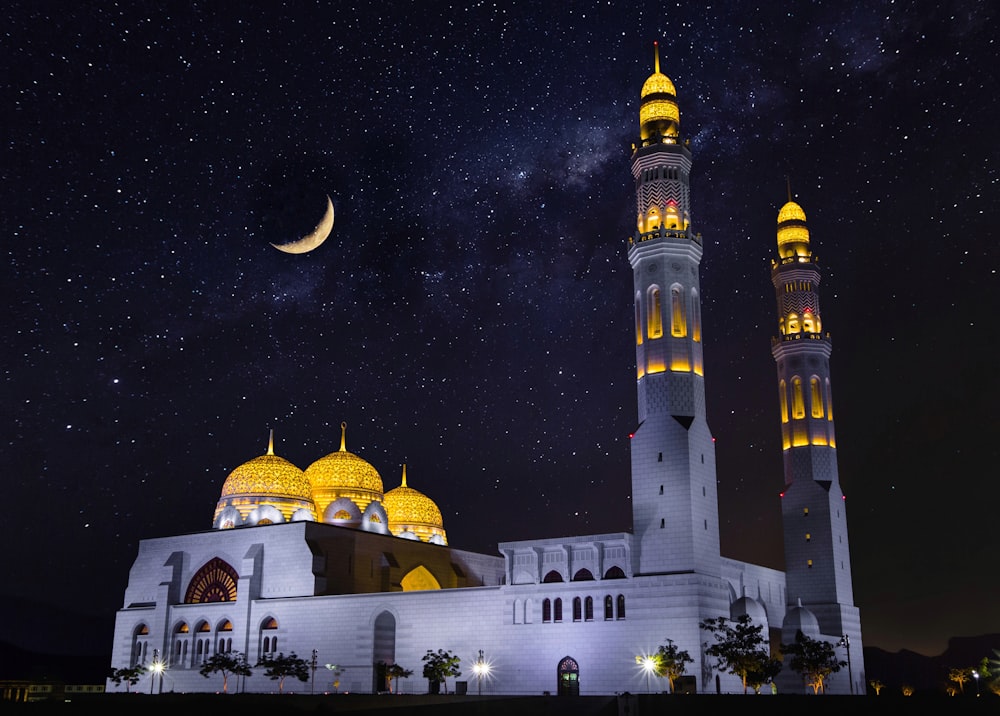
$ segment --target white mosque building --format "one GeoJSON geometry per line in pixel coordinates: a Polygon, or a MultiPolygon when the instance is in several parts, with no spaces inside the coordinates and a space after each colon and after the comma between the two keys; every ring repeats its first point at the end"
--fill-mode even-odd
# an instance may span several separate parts
{"type": "MultiPolygon", "coordinates": [[[[657,50],[654,70],[641,88],[639,140],[633,145],[631,166],[636,188],[636,229],[624,246],[633,271],[638,424],[631,441],[633,530],[625,532],[499,543],[497,554],[472,553],[449,546],[440,511],[430,498],[408,485],[404,465],[401,485],[386,492],[378,470],[346,447],[346,425],[338,449],[302,470],[269,450],[233,470],[224,483],[210,531],[141,541],[115,625],[111,668],[165,663],[160,689],[182,692],[219,691],[221,678],[201,676],[200,664],[217,652],[241,652],[252,665],[269,656],[293,653],[319,663],[309,690],[331,691],[334,677],[323,665],[337,664],[339,691],[376,692],[388,689],[384,664],[399,664],[415,673],[396,685],[401,692],[426,693],[429,683],[420,676],[425,652],[442,648],[462,658],[463,684],[490,694],[609,694],[647,689],[634,658],[653,638],[653,649],[668,638],[694,658],[681,688],[698,693],[743,692],[739,678],[719,671],[706,651],[705,619],[749,615],[766,630],[771,646],[794,641],[796,631],[831,642],[851,665],[829,680],[825,693],[866,693],[860,615],[854,603],[844,496],[838,478],[830,377],[831,338],[823,330],[818,298],[820,275],[802,208],[791,200],[779,210],[772,274],[778,305],[778,336],[771,341],[778,374],[785,482],[782,500],[786,572],[730,559],[721,555],[714,443],[706,418],[699,275],[703,245],[691,222],[689,179],[693,159],[688,142],[681,137],[675,86],[660,70],[657,50]],[[488,661],[489,679],[476,685],[471,666],[488,661]]],[[[245,692],[274,692],[277,684],[256,667],[237,687],[245,692]]],[[[780,693],[807,693],[801,678],[786,667],[776,680],[780,693]]],[[[109,681],[108,691],[126,689],[109,681]]]]}

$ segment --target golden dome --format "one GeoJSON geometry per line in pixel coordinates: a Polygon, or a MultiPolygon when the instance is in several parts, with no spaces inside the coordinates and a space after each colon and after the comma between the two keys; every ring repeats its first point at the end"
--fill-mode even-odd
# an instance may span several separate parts
{"type": "Polygon", "coordinates": [[[287,460],[273,453],[273,432],[267,453],[243,463],[232,471],[223,485],[221,494],[222,498],[238,495],[243,496],[266,497],[272,496],[297,498],[311,501],[311,486],[303,471],[287,460]]]}
{"type": "Polygon", "coordinates": [[[383,488],[382,479],[374,467],[362,458],[346,450],[346,423],[342,423],[342,439],[340,449],[315,461],[306,469],[305,474],[312,486],[312,490],[327,489],[358,489],[382,494],[383,488]]]}
{"type": "Polygon", "coordinates": [[[343,498],[350,499],[362,514],[370,502],[382,500],[383,486],[381,477],[372,465],[358,456],[346,450],[346,423],[341,423],[342,435],[340,450],[329,454],[315,461],[306,469],[305,474],[311,484],[313,500],[318,514],[325,517],[327,508],[334,502],[343,498]]]}
{"type": "Polygon", "coordinates": [[[224,483],[213,519],[213,525],[221,529],[249,525],[266,524],[279,521],[316,520],[311,486],[303,471],[290,462],[273,454],[273,431],[271,431],[267,453],[242,464],[232,471],[224,483]]]}
{"type": "Polygon", "coordinates": [[[646,80],[641,91],[641,99],[652,93],[664,93],[676,96],[676,90],[671,80],[665,75],[659,72],[657,67],[657,71],[646,80]]]}
{"type": "Polygon", "coordinates": [[[432,500],[418,490],[407,486],[406,467],[404,463],[401,485],[384,494],[383,504],[389,519],[389,530],[396,535],[409,531],[426,542],[434,534],[444,538],[443,520],[440,510],[432,500]]]}
{"type": "Polygon", "coordinates": [[[789,201],[780,209],[777,220],[779,224],[789,220],[798,220],[804,222],[806,221],[806,215],[800,205],[792,201],[789,201]]]}
{"type": "Polygon", "coordinates": [[[780,209],[777,220],[777,240],[779,256],[784,259],[794,257],[807,257],[811,255],[811,251],[809,247],[810,236],[806,223],[806,216],[801,206],[790,200],[780,209]]]}

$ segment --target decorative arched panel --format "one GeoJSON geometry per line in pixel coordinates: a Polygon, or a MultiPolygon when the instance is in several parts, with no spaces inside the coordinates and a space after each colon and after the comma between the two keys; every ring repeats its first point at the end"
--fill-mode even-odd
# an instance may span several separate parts
{"type": "Polygon", "coordinates": [[[429,570],[421,565],[408,572],[400,581],[403,591],[415,591],[434,590],[441,589],[439,582],[429,570]]]}
{"type": "Polygon", "coordinates": [[[183,603],[207,603],[229,601],[235,601],[237,597],[237,588],[238,574],[234,568],[224,561],[218,558],[213,558],[196,573],[190,582],[183,603]]]}

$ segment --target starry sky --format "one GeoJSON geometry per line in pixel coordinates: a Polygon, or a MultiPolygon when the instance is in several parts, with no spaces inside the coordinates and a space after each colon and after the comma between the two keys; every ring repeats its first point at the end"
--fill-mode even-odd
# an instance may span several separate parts
{"type": "Polygon", "coordinates": [[[841,483],[847,496],[855,594],[867,646],[940,654],[951,637],[1000,632],[1000,577],[996,557],[998,386],[989,316],[997,307],[1000,164],[997,9],[977,0],[918,2],[444,3],[9,2],[1,11],[2,351],[4,577],[0,594],[104,616],[119,608],[140,539],[209,529],[224,479],[237,465],[264,453],[273,428],[276,452],[302,468],[339,447],[343,421],[348,449],[373,464],[391,490],[406,463],[408,483],[440,505],[451,546],[494,554],[500,541],[630,530],[629,434],[637,420],[628,238],[635,227],[630,144],[638,139],[638,96],[660,42],[662,70],[677,87],[682,133],[693,146],[692,225],[704,240],[701,282],[709,423],[716,439],[723,555],[782,569],[779,493],[783,485],[775,367],[769,347],[778,325],[770,272],[777,212],[790,192],[805,211],[823,277],[820,292],[824,329],[829,330],[841,483]],[[326,242],[309,254],[287,255],[270,247],[311,231],[328,194],[336,207],[335,227],[326,242]]]}

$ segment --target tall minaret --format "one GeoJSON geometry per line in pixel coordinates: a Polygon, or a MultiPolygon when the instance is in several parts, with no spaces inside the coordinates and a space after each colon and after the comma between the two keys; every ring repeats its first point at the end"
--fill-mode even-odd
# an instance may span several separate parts
{"type": "MultiPolygon", "coordinates": [[[[820,276],[817,260],[811,250],[805,212],[790,197],[777,216],[778,258],[773,260],[771,275],[777,298],[779,336],[772,341],[772,353],[777,365],[785,486],[781,499],[784,533],[787,603],[790,608],[803,608],[815,615],[821,634],[841,640],[850,653],[852,680],[839,679],[840,693],[865,693],[859,610],[854,606],[845,499],[839,482],[830,373],[831,340],[823,331],[818,292],[820,276]]],[[[798,623],[786,626],[783,641],[794,640],[798,623]]]]}
{"type": "Polygon", "coordinates": [[[638,407],[638,424],[631,441],[633,531],[638,541],[634,570],[643,574],[699,571],[718,576],[721,567],[714,441],[706,421],[699,281],[702,238],[691,230],[689,175],[692,166],[689,142],[680,138],[679,112],[673,82],[660,71],[658,44],[653,72],[641,88],[639,144],[633,145],[631,166],[636,188],[637,226],[627,248],[634,279],[634,338],[636,345],[638,407]]]}

